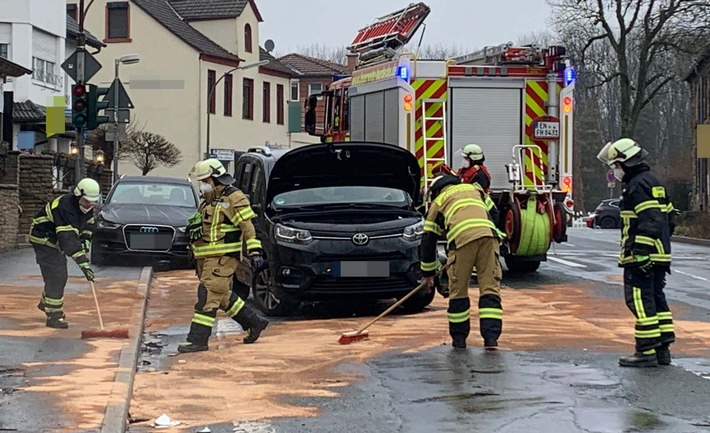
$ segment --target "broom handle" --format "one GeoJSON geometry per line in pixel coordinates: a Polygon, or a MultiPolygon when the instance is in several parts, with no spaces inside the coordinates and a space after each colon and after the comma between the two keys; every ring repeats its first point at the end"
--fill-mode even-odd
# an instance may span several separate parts
{"type": "MultiPolygon", "coordinates": [[[[406,295],[395,303],[390,307],[366,325],[357,331],[356,336],[363,332],[373,324],[388,314],[403,303],[408,299],[415,294],[425,286],[425,282],[423,282],[420,284],[406,295]]],[[[448,268],[448,264],[443,266],[439,273],[448,268]]]]}
{"type": "Polygon", "coordinates": [[[101,314],[97,297],[95,289],[94,281],[90,281],[91,288],[96,308],[98,315],[99,320],[100,328],[103,332],[104,328],[104,327],[101,314]]]}

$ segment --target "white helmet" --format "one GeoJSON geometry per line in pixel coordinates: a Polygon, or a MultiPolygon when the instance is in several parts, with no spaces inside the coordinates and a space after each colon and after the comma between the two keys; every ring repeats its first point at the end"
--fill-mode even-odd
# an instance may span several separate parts
{"type": "Polygon", "coordinates": [[[468,158],[473,161],[479,161],[485,158],[482,149],[479,145],[475,144],[468,144],[463,148],[462,152],[462,156],[468,158]]]}
{"type": "Polygon", "coordinates": [[[88,178],[83,178],[76,186],[73,192],[76,197],[83,198],[90,202],[95,203],[99,202],[101,196],[100,187],[98,183],[94,179],[88,178]]]}
{"type": "Polygon", "coordinates": [[[221,162],[216,159],[212,158],[206,160],[200,161],[194,166],[189,175],[190,178],[200,181],[213,177],[224,185],[233,183],[233,178],[229,175],[221,162]]]}
{"type": "Polygon", "coordinates": [[[622,138],[614,142],[608,142],[601,150],[597,156],[599,160],[607,165],[611,166],[617,163],[622,163],[627,166],[634,166],[640,163],[648,156],[648,152],[640,147],[638,143],[629,138],[622,138]]]}

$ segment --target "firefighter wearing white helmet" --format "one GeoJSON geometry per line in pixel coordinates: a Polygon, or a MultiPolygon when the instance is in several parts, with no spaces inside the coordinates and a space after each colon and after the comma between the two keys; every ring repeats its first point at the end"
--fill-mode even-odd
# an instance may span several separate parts
{"type": "Polygon", "coordinates": [[[94,274],[87,257],[93,228],[95,223],[93,209],[101,199],[100,186],[94,179],[86,178],[78,182],[71,192],[61,196],[46,204],[36,215],[32,221],[30,231],[30,238],[44,282],[44,289],[37,307],[46,314],[46,326],[59,329],[67,329],[68,325],[64,311],[63,296],[68,277],[66,256],[71,257],[83,272],[86,280],[94,281],[94,274]]]}
{"type": "Polygon", "coordinates": [[[456,174],[461,178],[463,183],[478,183],[487,194],[489,190],[491,181],[491,177],[484,163],[485,161],[485,157],[482,148],[476,144],[469,144],[463,147],[461,156],[464,158],[462,167],[456,174]]]}
{"type": "Polygon", "coordinates": [[[666,273],[670,273],[671,259],[671,238],[675,225],[673,215],[674,209],[666,189],[651,172],[646,160],[649,153],[631,138],[623,138],[616,141],[607,143],[597,155],[598,159],[614,170],[615,177],[624,185],[620,206],[623,223],[619,266],[624,268],[624,289],[626,304],[636,318],[635,329],[635,353],[619,359],[620,366],[645,367],[671,364],[670,345],[675,339],[672,315],[664,293],[666,273]]]}
{"type": "Polygon", "coordinates": [[[446,236],[448,250],[447,269],[449,295],[448,317],[449,331],[454,348],[465,348],[470,331],[470,301],[468,291],[468,284],[473,268],[477,269],[480,291],[478,305],[479,309],[480,331],[486,350],[495,350],[498,345],[498,339],[502,331],[502,308],[500,294],[500,285],[502,273],[499,257],[499,243],[502,236],[490,216],[490,212],[495,206],[491,199],[478,184],[463,184],[457,176],[445,175],[436,178],[427,192],[428,197],[431,202],[424,225],[424,235],[422,241],[421,271],[429,288],[434,285],[434,277],[439,266],[437,258],[437,242],[440,236],[446,236]]]}
{"type": "Polygon", "coordinates": [[[253,272],[264,265],[261,245],[251,220],[256,216],[252,209],[248,199],[240,190],[232,185],[234,179],[229,175],[221,162],[215,159],[207,159],[196,164],[190,172],[190,177],[194,180],[199,181],[203,199],[197,211],[188,221],[188,231],[190,235],[192,253],[196,260],[198,276],[200,280],[194,312],[186,343],[179,345],[178,352],[187,353],[208,350],[208,341],[215,323],[218,309],[222,310],[245,330],[248,335],[242,340],[246,344],[254,343],[269,323],[242,299],[230,290],[233,276],[236,271],[243,242],[249,256],[253,272]]]}

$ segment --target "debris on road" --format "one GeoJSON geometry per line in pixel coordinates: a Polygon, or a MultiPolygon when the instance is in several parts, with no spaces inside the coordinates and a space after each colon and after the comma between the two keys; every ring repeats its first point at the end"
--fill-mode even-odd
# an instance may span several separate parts
{"type": "Polygon", "coordinates": [[[155,419],[151,426],[157,428],[167,428],[176,426],[181,424],[181,422],[176,420],[172,420],[168,415],[164,414],[155,419]]]}

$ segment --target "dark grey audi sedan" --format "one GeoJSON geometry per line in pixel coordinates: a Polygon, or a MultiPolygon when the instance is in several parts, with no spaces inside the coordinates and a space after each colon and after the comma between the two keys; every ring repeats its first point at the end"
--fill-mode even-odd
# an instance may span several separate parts
{"type": "Polygon", "coordinates": [[[151,264],[167,262],[182,266],[187,265],[189,241],[186,232],[187,219],[196,211],[199,201],[196,192],[188,179],[148,176],[123,176],[114,184],[96,218],[96,228],[93,234],[91,248],[91,262],[97,265],[103,265],[111,262],[116,258],[128,258],[151,264]]]}

